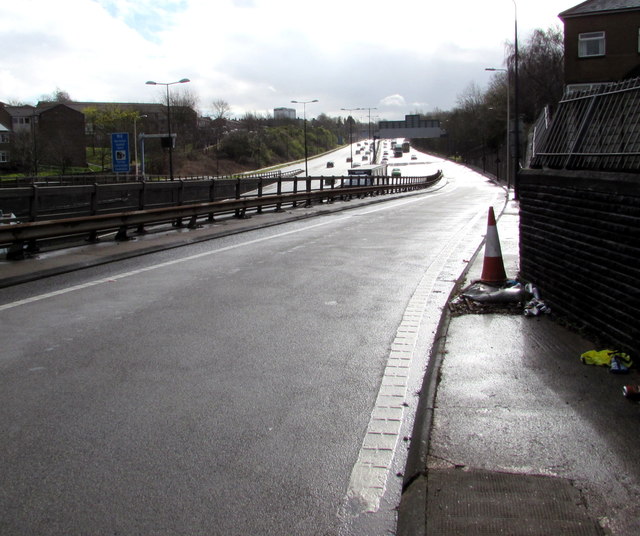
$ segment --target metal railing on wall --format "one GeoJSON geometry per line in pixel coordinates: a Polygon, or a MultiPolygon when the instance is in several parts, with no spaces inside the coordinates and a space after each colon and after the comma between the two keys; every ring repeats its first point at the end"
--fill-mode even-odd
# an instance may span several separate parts
{"type": "Polygon", "coordinates": [[[570,169],[580,169],[635,172],[640,170],[640,77],[620,82],[603,84],[582,89],[568,88],[558,105],[550,125],[537,134],[531,162],[531,168],[570,169]]]}
{"type": "MultiPolygon", "coordinates": [[[[30,222],[10,225],[0,225],[0,246],[8,246],[7,259],[14,260],[24,258],[25,252],[34,252],[38,250],[37,240],[70,236],[87,235],[90,241],[96,240],[98,231],[117,230],[115,240],[125,240],[130,228],[142,233],[144,224],[173,223],[175,227],[181,227],[183,219],[189,218],[188,227],[195,229],[197,218],[204,217],[213,222],[215,214],[231,214],[242,218],[249,208],[260,212],[267,206],[279,211],[285,203],[295,207],[299,203],[309,206],[315,202],[332,202],[338,199],[350,199],[357,196],[377,195],[412,191],[430,187],[440,180],[442,172],[425,177],[373,177],[368,185],[342,187],[342,177],[306,177],[302,179],[278,179],[276,193],[264,193],[262,179],[258,179],[257,189],[242,194],[238,188],[239,179],[235,180],[234,193],[222,199],[198,203],[181,199],[169,206],[107,212],[100,212],[94,208],[88,216],[68,216],[47,219],[31,218],[30,222]],[[282,185],[284,181],[304,182],[300,192],[282,193],[282,185]]],[[[56,190],[83,189],[92,187],[57,187],[56,190]]],[[[165,184],[171,188],[175,181],[165,184]]],[[[103,189],[115,185],[102,185],[103,189]]],[[[19,193],[18,188],[9,192],[19,193]]],[[[141,186],[134,182],[131,186],[141,186]]],[[[69,191],[65,197],[69,199],[69,191]]],[[[344,178],[350,181],[352,177],[344,178]]]]}

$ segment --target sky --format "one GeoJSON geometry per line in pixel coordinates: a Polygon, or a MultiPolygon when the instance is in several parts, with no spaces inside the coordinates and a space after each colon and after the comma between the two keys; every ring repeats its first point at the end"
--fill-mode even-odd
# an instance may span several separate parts
{"type": "Polygon", "coordinates": [[[535,28],[563,27],[557,14],[582,2],[573,0],[308,0],[0,0],[0,40],[4,47],[0,62],[0,102],[35,104],[43,97],[61,89],[76,101],[107,102],[164,102],[167,87],[145,85],[146,80],[169,83],[188,77],[190,83],[170,86],[170,92],[189,91],[202,115],[214,114],[214,101],[227,101],[234,118],[248,113],[271,114],[276,107],[296,108],[299,116],[311,118],[323,113],[333,117],[348,115],[341,108],[365,108],[359,119],[403,119],[406,114],[453,109],[458,97],[474,85],[484,90],[492,75],[485,67],[504,68],[505,44],[513,41],[516,12],[519,44],[525,42],[535,28]],[[314,101],[304,106],[290,101],[314,101]]]}

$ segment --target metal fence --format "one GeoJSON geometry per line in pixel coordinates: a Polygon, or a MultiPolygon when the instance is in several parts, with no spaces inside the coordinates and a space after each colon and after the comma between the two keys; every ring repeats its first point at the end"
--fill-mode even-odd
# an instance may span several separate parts
{"type": "Polygon", "coordinates": [[[177,176],[175,180],[163,175],[147,175],[140,177],[130,174],[99,173],[89,174],[35,176],[0,178],[0,188],[14,188],[34,185],[39,186],[61,186],[128,183],[137,181],[154,182],[195,181],[210,180],[235,180],[239,178],[253,178],[272,179],[294,177],[303,173],[301,168],[288,171],[277,170],[273,171],[257,171],[221,176],[177,176]]]}
{"type": "Polygon", "coordinates": [[[537,124],[533,137],[534,141],[531,168],[570,169],[580,169],[635,172],[640,171],[640,77],[621,82],[597,85],[582,89],[568,88],[559,103],[550,124],[547,117],[543,117],[537,124]]]}

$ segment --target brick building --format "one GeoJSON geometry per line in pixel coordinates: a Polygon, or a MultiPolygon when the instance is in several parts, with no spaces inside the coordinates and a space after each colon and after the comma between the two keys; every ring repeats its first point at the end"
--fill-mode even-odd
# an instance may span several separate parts
{"type": "Polygon", "coordinates": [[[640,0],[588,0],[558,14],[564,25],[565,67],[565,84],[569,85],[611,82],[640,76],[640,0]]]}

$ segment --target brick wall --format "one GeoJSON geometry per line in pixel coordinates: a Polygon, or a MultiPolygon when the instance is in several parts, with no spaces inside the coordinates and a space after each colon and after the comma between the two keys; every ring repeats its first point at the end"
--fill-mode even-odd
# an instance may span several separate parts
{"type": "Polygon", "coordinates": [[[536,285],[554,312],[566,317],[572,323],[584,327],[608,345],[612,345],[632,353],[636,359],[640,358],[640,175],[577,171],[525,170],[518,174],[518,192],[520,203],[520,261],[522,278],[536,285]]]}

